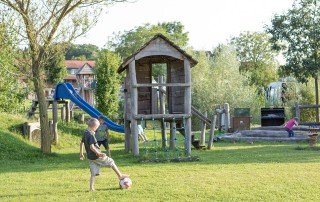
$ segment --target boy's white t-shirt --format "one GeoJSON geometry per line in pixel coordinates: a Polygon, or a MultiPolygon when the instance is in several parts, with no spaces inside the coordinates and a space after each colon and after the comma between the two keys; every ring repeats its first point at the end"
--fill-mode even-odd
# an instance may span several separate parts
{"type": "Polygon", "coordinates": [[[138,132],[139,134],[143,134],[143,129],[141,125],[138,125],[138,132]]]}

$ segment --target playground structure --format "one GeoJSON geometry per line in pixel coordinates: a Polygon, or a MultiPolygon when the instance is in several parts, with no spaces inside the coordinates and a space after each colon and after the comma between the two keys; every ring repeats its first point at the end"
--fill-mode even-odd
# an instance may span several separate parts
{"type": "MultiPolygon", "coordinates": [[[[57,103],[59,100],[64,99],[68,99],[75,103],[76,105],[87,113],[93,118],[97,118],[103,114],[96,109],[90,105],[78,94],[70,83],[61,83],[56,86],[56,88],[54,98],[55,101],[52,103],[57,103]]],[[[114,131],[122,133],[124,132],[124,128],[110,120],[108,117],[104,116],[104,119],[105,123],[108,127],[110,129],[114,131]]],[[[54,110],[54,113],[57,113],[57,110],[54,110]]]]}
{"type": "MultiPolygon", "coordinates": [[[[52,110],[52,118],[54,119],[49,121],[50,132],[52,136],[53,142],[54,143],[58,143],[57,120],[58,122],[58,111],[60,108],[61,112],[61,120],[66,122],[70,122],[70,121],[73,116],[73,112],[70,108],[69,102],[66,100],[58,100],[48,99],[47,102],[47,108],[48,110],[52,110]]],[[[40,138],[40,133],[38,133],[34,134],[34,132],[40,131],[40,123],[38,122],[30,123],[26,122],[23,126],[23,134],[31,141],[38,141],[40,138]]],[[[33,99],[31,108],[28,112],[28,118],[30,118],[36,114],[40,113],[38,111],[37,113],[38,101],[33,99]]]]}
{"type": "MultiPolygon", "coordinates": [[[[191,156],[191,143],[195,148],[199,148],[205,144],[204,132],[201,140],[195,140],[191,130],[191,116],[192,114],[199,118],[211,128],[210,136],[207,148],[211,148],[217,119],[218,128],[228,131],[230,126],[229,105],[227,104],[215,110],[214,115],[211,120],[204,116],[201,112],[191,105],[191,68],[198,63],[189,55],[162,35],[159,34],[154,37],[120,65],[118,73],[126,71],[124,95],[125,99],[124,114],[124,126],[121,126],[111,121],[108,117],[104,117],[105,123],[109,129],[121,133],[125,133],[125,149],[127,152],[131,151],[133,155],[139,156],[138,128],[137,126],[139,122],[148,120],[153,122],[153,130],[155,121],[160,122],[160,128],[162,136],[162,148],[166,148],[168,141],[170,149],[176,149],[176,131],[179,131],[184,137],[184,152],[187,156],[191,156]],[[154,64],[160,64],[165,65],[165,72],[166,76],[158,76],[158,83],[153,81],[153,74],[154,64]],[[170,139],[166,138],[165,124],[170,122],[170,139]]],[[[56,86],[54,93],[53,100],[49,101],[48,106],[52,104],[53,119],[50,123],[52,133],[54,138],[54,142],[58,141],[57,129],[58,113],[58,104],[64,104],[66,109],[63,113],[67,113],[70,121],[70,113],[69,102],[64,99],[68,99],[92,117],[97,118],[103,114],[86,102],[76,91],[70,83],[61,83],[56,86]]],[[[33,103],[32,109],[36,109],[36,102],[33,103]]]]}
{"type": "MultiPolygon", "coordinates": [[[[191,155],[191,68],[198,63],[189,55],[161,34],[158,34],[122,63],[118,70],[118,74],[126,71],[125,84],[125,105],[124,109],[125,139],[125,147],[126,151],[131,151],[135,156],[139,155],[138,132],[138,121],[143,120],[161,120],[162,139],[166,140],[164,122],[169,122],[171,127],[170,134],[172,140],[175,136],[176,128],[180,130],[185,136],[185,151],[187,155],[191,155]],[[152,83],[153,64],[165,64],[167,77],[163,83],[152,83]],[[158,110],[159,106],[155,101],[153,95],[157,88],[165,88],[167,93],[166,102],[163,97],[163,93],[159,93],[161,104],[158,110]]],[[[161,141],[165,144],[167,141],[161,141]]]]}

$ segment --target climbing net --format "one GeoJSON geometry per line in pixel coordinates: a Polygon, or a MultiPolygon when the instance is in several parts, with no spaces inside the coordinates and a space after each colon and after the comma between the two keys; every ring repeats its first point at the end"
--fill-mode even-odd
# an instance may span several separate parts
{"type": "MultiPolygon", "coordinates": [[[[200,159],[193,156],[187,155],[187,151],[184,143],[188,140],[185,135],[176,134],[176,132],[181,132],[179,133],[185,134],[185,118],[182,119],[182,123],[178,127],[175,119],[173,118],[172,122],[169,123],[174,125],[169,130],[174,130],[171,137],[170,134],[167,129],[166,131],[165,123],[164,119],[158,120],[153,119],[149,121],[145,121],[145,128],[148,135],[148,140],[140,143],[140,148],[142,148],[141,157],[141,162],[174,162],[195,161],[200,159]],[[164,136],[161,134],[165,134],[164,136]],[[170,136],[169,138],[166,137],[170,136]]],[[[141,123],[143,123],[144,119],[141,119],[141,123]]]]}

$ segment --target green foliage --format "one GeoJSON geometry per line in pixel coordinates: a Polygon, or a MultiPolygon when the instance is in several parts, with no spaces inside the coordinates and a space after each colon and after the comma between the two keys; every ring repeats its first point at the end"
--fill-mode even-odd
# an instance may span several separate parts
{"type": "Polygon", "coordinates": [[[117,72],[117,70],[121,62],[120,57],[115,53],[108,50],[103,50],[99,54],[95,70],[96,78],[97,78],[96,95],[97,108],[105,115],[113,119],[118,118],[119,100],[119,93],[121,81],[120,76],[117,72]]]}
{"type": "Polygon", "coordinates": [[[70,44],[67,49],[67,50],[65,54],[65,59],[68,60],[76,59],[81,60],[95,60],[97,57],[99,50],[100,49],[96,46],[91,44],[70,44]]]}
{"type": "Polygon", "coordinates": [[[0,22],[0,48],[1,46],[0,55],[0,111],[11,112],[17,112],[23,109],[22,103],[25,97],[26,93],[23,86],[20,82],[22,75],[18,74],[19,70],[15,65],[15,60],[16,50],[14,46],[13,41],[14,40],[10,34],[8,34],[6,26],[0,22]]]}
{"type": "Polygon", "coordinates": [[[320,38],[320,0],[298,0],[292,5],[294,6],[285,13],[281,15],[275,15],[271,22],[273,22],[271,26],[267,28],[267,32],[272,35],[271,41],[274,49],[283,51],[286,60],[286,64],[282,66],[282,74],[293,74],[300,82],[307,82],[309,77],[314,77],[318,75],[320,65],[320,48],[319,44],[320,38]]]}
{"type": "Polygon", "coordinates": [[[272,82],[276,81],[278,79],[277,74],[277,63],[275,58],[277,53],[276,51],[272,50],[272,45],[269,41],[269,36],[265,33],[252,32],[254,33],[247,32],[243,32],[239,36],[232,39],[232,43],[236,49],[238,58],[240,62],[240,72],[248,78],[249,85],[256,86],[259,93],[262,93],[265,88],[272,82]]]}
{"type": "Polygon", "coordinates": [[[116,35],[113,38],[108,44],[115,50],[115,52],[119,53],[122,58],[126,58],[135,52],[143,45],[154,36],[159,33],[163,34],[165,36],[172,41],[177,45],[181,47],[185,47],[188,42],[188,32],[184,32],[184,27],[181,22],[166,22],[162,23],[159,23],[155,25],[147,24],[137,27],[132,30],[128,31],[120,32],[116,35]]]}
{"type": "Polygon", "coordinates": [[[46,74],[47,82],[54,84],[56,84],[63,81],[63,80],[67,74],[67,69],[65,65],[64,53],[65,49],[62,44],[58,44],[56,45],[52,45],[49,50],[46,54],[47,60],[46,58],[46,63],[44,67],[46,74]]]}
{"type": "Polygon", "coordinates": [[[239,73],[239,63],[237,60],[235,51],[230,46],[221,45],[214,50],[213,57],[211,57],[204,52],[195,53],[193,57],[200,62],[196,66],[192,68],[192,104],[202,111],[207,111],[210,115],[217,105],[221,105],[227,102],[232,110],[237,107],[251,107],[251,113],[255,115],[254,118],[258,118],[258,107],[261,102],[261,98],[256,95],[254,87],[249,86],[245,77],[239,73]]]}
{"type": "MultiPolygon", "coordinates": [[[[310,81],[310,78],[309,81],[305,84],[300,84],[300,88],[301,96],[299,102],[299,104],[306,105],[310,105],[310,104],[315,102],[315,94],[313,89],[315,88],[314,82],[310,81]]],[[[315,108],[310,108],[312,109],[303,109],[299,112],[301,112],[301,117],[300,115],[301,122],[316,122],[315,117],[316,117],[316,113],[315,108]]]]}

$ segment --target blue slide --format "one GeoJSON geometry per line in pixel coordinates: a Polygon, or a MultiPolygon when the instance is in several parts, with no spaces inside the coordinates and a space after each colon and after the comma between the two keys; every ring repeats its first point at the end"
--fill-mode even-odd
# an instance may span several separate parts
{"type": "MultiPolygon", "coordinates": [[[[68,99],[75,103],[75,104],[87,113],[92,117],[97,118],[103,114],[96,109],[90,105],[78,94],[70,83],[59,83],[56,87],[54,97],[55,100],[64,99],[68,99]]],[[[111,121],[108,117],[104,116],[104,120],[109,129],[120,133],[124,133],[124,127],[115,123],[111,121]]]]}

